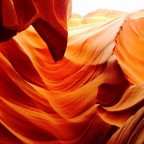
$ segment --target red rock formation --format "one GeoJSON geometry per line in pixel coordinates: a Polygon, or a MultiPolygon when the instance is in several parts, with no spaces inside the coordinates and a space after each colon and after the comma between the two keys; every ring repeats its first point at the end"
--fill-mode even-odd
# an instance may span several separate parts
{"type": "MultiPolygon", "coordinates": [[[[50,21],[50,16],[42,14],[44,9],[39,9],[41,18],[37,19],[32,23],[35,29],[31,26],[14,37],[5,42],[0,43],[0,123],[0,144],[89,144],[103,144],[108,143],[113,144],[117,143],[121,144],[126,143],[130,144],[133,143],[140,144],[144,142],[143,137],[143,103],[144,96],[143,73],[143,51],[142,47],[143,41],[142,33],[144,27],[143,22],[143,18],[133,19],[129,16],[115,19],[99,25],[94,24],[78,27],[69,31],[68,45],[63,59],[57,62],[54,62],[50,52],[48,51],[46,43],[51,42],[48,35],[43,35],[46,25],[49,36],[52,27],[53,31],[56,31],[55,36],[51,37],[57,49],[60,45],[55,41],[55,37],[63,37],[62,28],[60,31],[54,21],[60,21],[64,29],[63,21],[64,12],[57,11],[58,14],[55,20],[50,21]],[[62,33],[59,36],[57,32],[62,33]],[[135,51],[135,48],[141,51],[135,51]],[[135,68],[131,65],[135,65],[135,68]]],[[[1,30],[7,36],[12,37],[11,29],[16,26],[9,23],[10,29],[4,28],[1,24],[1,30]]],[[[33,0],[36,7],[41,6],[43,1],[33,0]]],[[[9,21],[3,19],[6,23],[9,21]]],[[[45,1],[45,4],[50,1],[45,1]]],[[[57,6],[60,6],[58,1],[57,6]]],[[[59,56],[59,52],[55,51],[57,53],[59,56]]],[[[13,12],[11,15],[15,15],[13,12]]]]}
{"type": "Polygon", "coordinates": [[[114,134],[108,142],[108,144],[117,143],[121,144],[125,143],[129,143],[142,144],[144,141],[143,132],[144,128],[143,130],[144,124],[144,108],[142,108],[136,112],[137,113],[133,115],[135,116],[130,117],[126,123],[114,134]]]}
{"type": "Polygon", "coordinates": [[[116,40],[117,44],[115,48],[115,53],[119,63],[121,66],[127,78],[131,83],[136,84],[140,84],[144,85],[144,72],[143,74],[144,69],[143,65],[144,61],[143,56],[144,58],[144,53],[143,49],[144,45],[144,18],[134,19],[130,19],[130,16],[123,24],[122,28],[118,35],[116,40]]]}
{"type": "Polygon", "coordinates": [[[25,30],[29,25],[30,27],[31,23],[38,33],[46,43],[55,61],[56,61],[62,58],[64,54],[66,48],[67,42],[67,20],[70,16],[71,5],[70,2],[72,0],[58,0],[60,1],[54,0],[42,0],[44,1],[38,0],[20,0],[22,1],[16,0],[10,0],[4,1],[6,0],[1,0],[0,3],[1,3],[0,7],[1,11],[0,16],[0,41],[6,41],[19,32],[25,30]],[[56,44],[60,46],[58,48],[56,44]]]}

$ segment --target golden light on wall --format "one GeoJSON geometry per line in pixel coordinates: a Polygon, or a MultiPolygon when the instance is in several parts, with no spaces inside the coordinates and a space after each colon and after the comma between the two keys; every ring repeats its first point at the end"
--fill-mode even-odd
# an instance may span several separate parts
{"type": "MultiPolygon", "coordinates": [[[[143,9],[135,13],[120,12],[116,10],[108,10],[97,11],[88,14],[84,17],[76,14],[71,14],[70,11],[72,5],[70,0],[0,0],[0,7],[1,10],[0,15],[0,144],[107,144],[133,144],[140,144],[144,143],[143,130],[143,125],[144,109],[143,105],[144,99],[144,34],[144,26],[143,9]],[[68,20],[71,15],[71,21],[68,20]]],[[[83,4],[78,4],[79,8],[83,7],[85,0],[83,0],[83,4]]],[[[116,2],[111,0],[111,6],[116,2]]],[[[101,4],[95,0],[97,6],[101,4]]],[[[135,2],[131,0],[129,6],[135,2]]],[[[89,4],[93,5],[91,0],[89,4]]]]}

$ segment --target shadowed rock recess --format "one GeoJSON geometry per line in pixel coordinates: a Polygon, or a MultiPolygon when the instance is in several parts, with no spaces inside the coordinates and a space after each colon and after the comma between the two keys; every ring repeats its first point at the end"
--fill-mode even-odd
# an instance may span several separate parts
{"type": "Polygon", "coordinates": [[[68,20],[71,14],[71,0],[0,0],[0,144],[107,144],[144,144],[144,138],[144,79],[144,24],[143,11],[124,15],[108,17],[104,21],[104,15],[101,22],[95,23],[87,18],[87,24],[67,25],[68,20]]]}

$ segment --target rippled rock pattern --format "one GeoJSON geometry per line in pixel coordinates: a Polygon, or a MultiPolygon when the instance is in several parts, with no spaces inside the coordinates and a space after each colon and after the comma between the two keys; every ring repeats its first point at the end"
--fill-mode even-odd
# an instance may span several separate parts
{"type": "Polygon", "coordinates": [[[142,144],[144,141],[144,110],[143,106],[144,100],[144,70],[143,66],[144,62],[144,34],[144,18],[134,18],[129,15],[111,20],[98,25],[92,24],[74,28],[69,31],[68,44],[67,41],[67,31],[66,20],[69,16],[70,1],[38,0],[7,0],[9,1],[0,0],[1,4],[0,45],[0,116],[1,120],[0,127],[0,144],[107,144],[142,144]],[[26,13],[21,5],[21,2],[25,3],[27,7],[26,13]],[[6,6],[10,8],[4,12],[6,6]],[[59,9],[59,5],[64,8],[59,9]],[[65,4],[60,5],[61,1],[65,4]],[[66,53],[64,46],[66,46],[66,53]]]}

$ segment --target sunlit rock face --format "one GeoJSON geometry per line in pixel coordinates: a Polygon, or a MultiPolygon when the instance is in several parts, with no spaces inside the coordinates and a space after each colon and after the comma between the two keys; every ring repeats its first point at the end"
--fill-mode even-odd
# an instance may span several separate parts
{"type": "MultiPolygon", "coordinates": [[[[67,33],[66,26],[66,19],[68,16],[70,6],[68,1],[64,1],[66,10],[62,11],[58,10],[55,16],[55,20],[46,20],[45,16],[54,19],[54,15],[47,15],[47,9],[49,11],[60,6],[58,3],[51,3],[51,5],[46,5],[48,1],[43,1],[33,0],[34,7],[42,6],[38,13],[41,18],[34,20],[28,28],[22,29],[22,31],[12,38],[13,34],[9,35],[9,29],[15,29],[11,27],[3,29],[4,27],[2,22],[0,28],[5,35],[9,40],[2,40],[2,36],[0,35],[2,43],[0,43],[0,116],[1,120],[0,127],[0,144],[107,144],[125,144],[129,144],[133,143],[140,144],[144,143],[143,134],[143,127],[144,123],[143,118],[144,110],[143,105],[144,101],[143,68],[143,50],[142,48],[144,40],[142,35],[144,28],[144,19],[140,17],[133,19],[131,15],[114,19],[98,25],[93,24],[77,27],[70,30],[66,50],[62,59],[56,62],[49,47],[49,43],[53,42],[56,47],[55,55],[59,53],[61,46],[55,39],[62,38],[67,33]],[[44,9],[45,5],[50,7],[44,9]],[[55,35],[52,35],[51,28],[55,35]],[[58,25],[56,21],[60,21],[58,25]],[[62,30],[58,28],[63,27],[62,30]],[[60,35],[56,32],[60,32],[60,35]],[[43,4],[39,2],[44,2],[43,4]]],[[[10,4],[17,2],[21,5],[20,1],[12,0],[10,4]]],[[[1,16],[1,22],[4,21],[1,16]]]]}
{"type": "Polygon", "coordinates": [[[136,84],[140,84],[144,85],[144,66],[143,68],[144,60],[144,49],[143,51],[144,45],[144,17],[138,18],[137,19],[135,18],[128,17],[128,19],[124,22],[120,32],[119,32],[117,36],[116,41],[115,53],[119,63],[123,70],[127,78],[131,83],[136,84]]]}
{"type": "Polygon", "coordinates": [[[83,20],[82,23],[85,24],[94,22],[99,24],[100,23],[110,20],[116,18],[121,17],[127,14],[126,12],[111,10],[103,9],[99,9],[95,11],[87,14],[88,15],[85,15],[83,20]]]}
{"type": "Polygon", "coordinates": [[[85,25],[92,24],[92,23],[96,25],[96,24],[100,24],[107,21],[112,20],[112,19],[121,17],[127,15],[127,13],[126,12],[111,10],[103,9],[99,9],[95,11],[89,13],[84,16],[82,16],[78,14],[72,14],[71,18],[69,19],[68,24],[69,28],[72,29],[73,27],[85,25]]]}
{"type": "Polygon", "coordinates": [[[74,13],[75,14],[71,14],[71,16],[69,20],[68,21],[68,26],[69,28],[81,25],[82,23],[83,18],[80,14],[74,13]]]}

